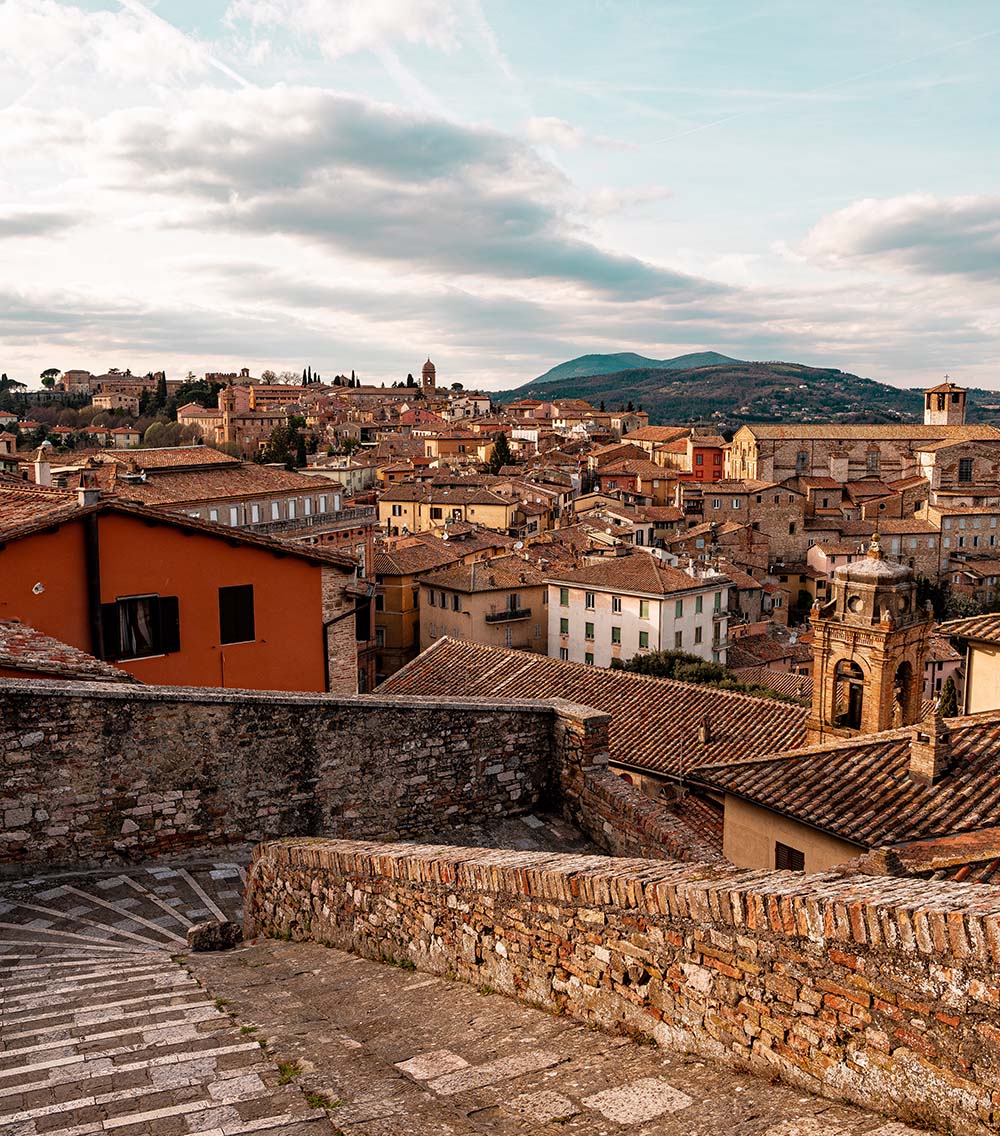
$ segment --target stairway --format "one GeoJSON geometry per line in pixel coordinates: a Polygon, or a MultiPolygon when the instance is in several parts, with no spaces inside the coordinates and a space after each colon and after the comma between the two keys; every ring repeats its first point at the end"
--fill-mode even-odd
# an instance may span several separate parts
{"type": "Polygon", "coordinates": [[[182,866],[137,868],[126,873],[93,873],[20,880],[0,888],[0,1131],[11,1136],[81,1136],[112,1132],[122,1136],[233,1136],[265,1132],[277,1136],[320,1136],[334,1131],[324,1110],[311,1108],[295,1084],[281,1084],[282,1075],[256,1039],[240,1029],[182,965],[188,926],[205,919],[239,919],[245,869],[237,863],[201,863],[182,866]]]}

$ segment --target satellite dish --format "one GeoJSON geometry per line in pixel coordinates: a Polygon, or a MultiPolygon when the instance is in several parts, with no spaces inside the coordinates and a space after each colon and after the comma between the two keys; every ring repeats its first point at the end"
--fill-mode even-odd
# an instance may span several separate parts
{"type": "Polygon", "coordinates": [[[513,546],[515,550],[520,550],[524,548],[524,541],[517,540],[513,546]]]}
{"type": "Polygon", "coordinates": [[[449,535],[447,531],[445,531],[442,535],[442,540],[446,541],[449,539],[449,535]]]}

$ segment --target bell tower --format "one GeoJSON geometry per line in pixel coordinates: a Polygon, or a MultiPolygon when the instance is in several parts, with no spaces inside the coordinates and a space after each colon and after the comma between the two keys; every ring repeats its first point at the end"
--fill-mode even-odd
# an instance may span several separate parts
{"type": "Polygon", "coordinates": [[[436,391],[436,369],[429,357],[422,368],[421,377],[421,387],[425,394],[434,394],[436,391]]]}
{"type": "Polygon", "coordinates": [[[924,424],[938,426],[959,426],[965,424],[966,408],[966,391],[951,382],[947,374],[943,383],[925,390],[924,395],[925,399],[924,424]]]}
{"type": "Polygon", "coordinates": [[[921,720],[923,669],[934,616],[918,604],[914,572],[906,566],[885,560],[877,534],[873,535],[865,559],[838,567],[834,574],[831,599],[825,604],[814,603],[811,613],[814,652],[812,709],[807,721],[807,745],[914,724],[921,720]]]}

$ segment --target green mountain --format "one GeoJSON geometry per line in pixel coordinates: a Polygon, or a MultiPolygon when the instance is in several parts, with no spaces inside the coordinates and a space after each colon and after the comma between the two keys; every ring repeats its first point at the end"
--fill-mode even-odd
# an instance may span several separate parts
{"type": "Polygon", "coordinates": [[[683,369],[729,363],[739,361],[713,351],[686,354],[666,360],[656,360],[631,352],[608,354],[589,354],[557,365],[534,380],[531,386],[567,379],[613,374],[628,370],[643,369],[683,369]]]}
{"type": "MultiPolygon", "coordinates": [[[[585,356],[555,368],[523,386],[494,396],[501,403],[523,398],[583,398],[596,406],[603,402],[608,410],[632,404],[649,412],[651,424],[713,423],[720,430],[733,430],[746,423],[776,423],[819,422],[853,424],[922,421],[923,403],[921,391],[902,389],[831,368],[816,368],[794,363],[725,361],[711,365],[689,365],[682,361],[703,356],[690,356],[651,366],[617,368],[612,372],[582,375],[557,373],[566,368],[587,367],[586,360],[628,359],[632,355],[585,356]]],[[[967,415],[970,422],[1000,422],[1000,395],[997,391],[969,390],[967,415]]],[[[702,354],[721,358],[710,352],[702,354]]]]}

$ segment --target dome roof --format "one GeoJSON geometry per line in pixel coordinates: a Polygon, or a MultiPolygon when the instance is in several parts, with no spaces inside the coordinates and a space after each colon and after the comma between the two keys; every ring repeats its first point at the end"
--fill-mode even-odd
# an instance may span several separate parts
{"type": "Polygon", "coordinates": [[[843,581],[854,581],[862,583],[892,585],[912,581],[914,577],[911,569],[901,564],[888,561],[883,556],[878,534],[874,534],[868,548],[867,557],[863,560],[835,568],[835,579],[843,581]]]}
{"type": "Polygon", "coordinates": [[[429,358],[428,358],[424,365],[423,364],[422,373],[426,374],[430,373],[434,373],[436,369],[434,365],[429,358]]]}

